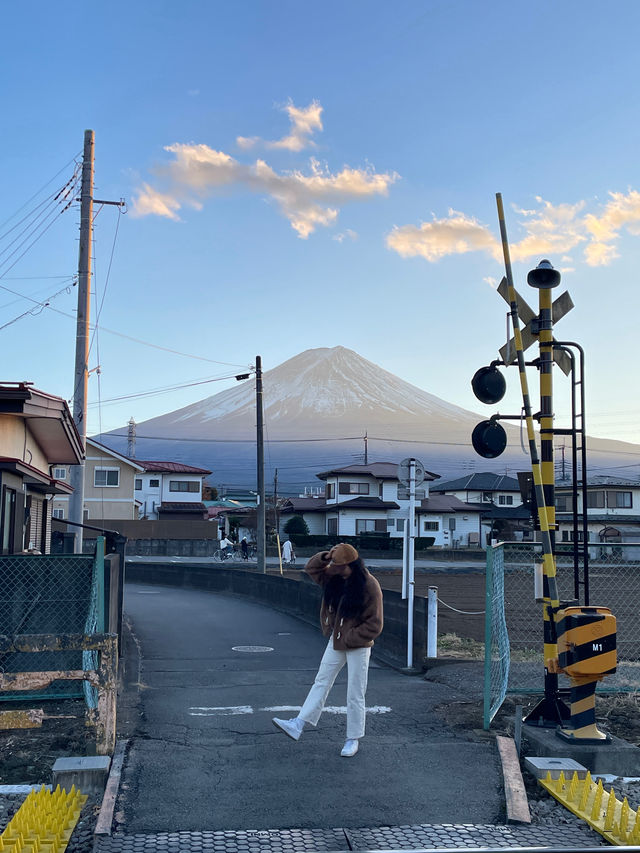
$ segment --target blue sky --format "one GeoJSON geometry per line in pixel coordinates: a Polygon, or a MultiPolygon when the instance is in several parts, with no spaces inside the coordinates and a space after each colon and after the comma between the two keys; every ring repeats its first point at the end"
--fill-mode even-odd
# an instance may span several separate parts
{"type": "MultiPolygon", "coordinates": [[[[538,296],[526,284],[526,272],[545,256],[559,269],[576,306],[557,328],[557,337],[581,342],[587,353],[587,430],[595,435],[640,443],[640,409],[636,388],[640,200],[637,36],[640,18],[638,2],[486,2],[447,0],[384,2],[157,2],[22,3],[4,9],[3,95],[0,221],[0,277],[1,326],[33,308],[27,316],[3,328],[4,380],[29,380],[68,399],[73,390],[76,289],[58,294],[42,311],[37,304],[67,285],[77,269],[78,205],[55,217],[49,230],[12,266],[31,241],[12,226],[71,176],[87,127],[96,131],[96,198],[128,200],[126,216],[107,206],[96,215],[93,317],[102,305],[91,360],[89,424],[90,434],[162,414],[229,387],[229,379],[113,404],[112,398],[233,374],[260,354],[266,371],[306,348],[342,345],[445,400],[483,413],[470,388],[470,378],[505,342],[506,306],[494,290],[503,272],[494,194],[503,193],[517,287],[534,307],[538,296]]],[[[520,409],[518,374],[511,368],[502,412],[520,409]]],[[[559,424],[568,410],[569,386],[558,370],[555,388],[559,424]]]]}

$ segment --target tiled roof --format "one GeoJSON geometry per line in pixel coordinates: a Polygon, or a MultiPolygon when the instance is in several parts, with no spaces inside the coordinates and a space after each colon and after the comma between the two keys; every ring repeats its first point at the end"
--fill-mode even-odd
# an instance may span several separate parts
{"type": "Polygon", "coordinates": [[[158,513],[169,512],[199,513],[204,516],[206,509],[202,502],[162,502],[158,509],[158,513]]]}
{"type": "Polygon", "coordinates": [[[324,511],[327,506],[324,498],[315,498],[306,497],[302,498],[289,498],[281,509],[281,513],[302,512],[311,512],[324,511]]]}
{"type": "Polygon", "coordinates": [[[181,473],[198,474],[207,475],[213,473],[209,470],[187,465],[182,463],[166,461],[153,461],[134,459],[135,462],[143,467],[145,471],[150,472],[181,473]]]}
{"type": "Polygon", "coordinates": [[[477,505],[468,504],[451,495],[435,495],[423,500],[418,505],[419,511],[433,513],[463,512],[478,513],[479,511],[477,505]]]}
{"type": "MultiPolygon", "coordinates": [[[[388,462],[374,462],[366,465],[362,464],[355,464],[340,468],[331,469],[317,474],[316,476],[322,480],[326,479],[330,476],[341,475],[369,475],[379,479],[398,480],[398,463],[388,462]]],[[[440,475],[425,470],[425,480],[430,481],[440,478],[440,475]]]]}
{"type": "Polygon", "coordinates": [[[520,491],[518,480],[510,476],[496,474],[489,472],[476,473],[454,480],[438,484],[432,487],[431,491],[443,492],[448,491],[474,490],[491,491],[499,490],[504,491],[520,491]]]}
{"type": "Polygon", "coordinates": [[[327,504],[326,510],[334,510],[346,508],[351,509],[400,509],[399,505],[393,501],[384,501],[377,497],[369,497],[361,496],[345,501],[340,501],[336,503],[327,504]]]}

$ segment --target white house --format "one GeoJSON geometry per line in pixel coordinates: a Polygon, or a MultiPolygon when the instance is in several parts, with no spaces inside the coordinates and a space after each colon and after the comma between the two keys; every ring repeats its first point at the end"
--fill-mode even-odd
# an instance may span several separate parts
{"type": "Polygon", "coordinates": [[[529,508],[523,504],[519,482],[514,477],[487,472],[470,474],[457,479],[436,484],[431,488],[434,494],[454,497],[477,509],[481,516],[481,543],[484,548],[493,538],[499,538],[521,541],[532,537],[532,521],[529,508]]]}
{"type": "MultiPolygon", "coordinates": [[[[640,481],[603,475],[588,477],[586,505],[588,536],[588,541],[598,543],[624,543],[633,542],[640,543],[640,481]]],[[[574,537],[572,509],[573,505],[573,492],[571,484],[567,481],[558,481],[556,485],[556,519],[558,527],[557,541],[572,542],[574,537]]],[[[577,499],[577,509],[580,516],[583,511],[583,494],[578,490],[577,499]]],[[[579,528],[577,540],[582,541],[583,533],[579,528]]]]}
{"type": "MultiPolygon", "coordinates": [[[[398,464],[389,462],[376,462],[366,465],[356,464],[319,473],[317,477],[325,482],[325,497],[290,498],[281,511],[281,527],[294,514],[303,515],[311,534],[324,534],[337,538],[372,533],[387,533],[393,538],[403,537],[409,510],[408,489],[398,480],[398,464]]],[[[416,489],[416,505],[415,536],[434,538],[436,547],[467,547],[478,543],[480,529],[479,522],[480,511],[452,497],[429,496],[429,484],[439,476],[427,471],[424,482],[416,489]]]]}
{"type": "Polygon", "coordinates": [[[195,518],[200,519],[207,517],[207,510],[202,501],[203,479],[212,472],[208,470],[176,462],[140,460],[136,458],[135,462],[142,467],[142,472],[135,480],[135,494],[140,503],[140,518],[152,520],[157,519],[195,518]]]}

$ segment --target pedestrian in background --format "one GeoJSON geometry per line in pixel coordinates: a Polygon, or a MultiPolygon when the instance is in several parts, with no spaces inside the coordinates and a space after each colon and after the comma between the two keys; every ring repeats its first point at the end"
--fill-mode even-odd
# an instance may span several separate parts
{"type": "Polygon", "coordinates": [[[365,700],[371,649],[383,626],[383,599],[379,583],[367,570],[356,549],[349,544],[341,543],[330,550],[316,554],[306,563],[305,572],[324,589],[320,617],[323,634],[329,638],[316,678],[297,717],[290,720],[273,718],[273,723],[293,740],[299,740],[306,722],[317,725],[328,695],[338,674],[346,662],[348,675],[347,694],[347,721],[346,740],[341,752],[342,757],[351,757],[357,753],[360,739],[364,736],[366,711],[365,700]]]}
{"type": "Polygon", "coordinates": [[[294,556],[294,552],[293,545],[289,538],[287,538],[282,547],[282,558],[284,562],[291,563],[294,556]]]}
{"type": "Polygon", "coordinates": [[[240,544],[242,556],[243,560],[248,561],[248,543],[246,537],[243,537],[240,544]]]}

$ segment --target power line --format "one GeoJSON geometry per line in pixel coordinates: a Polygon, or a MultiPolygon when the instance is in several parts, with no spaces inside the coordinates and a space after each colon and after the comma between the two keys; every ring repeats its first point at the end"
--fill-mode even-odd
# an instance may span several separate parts
{"type": "Polygon", "coordinates": [[[77,152],[60,170],[25,202],[10,216],[0,224],[0,228],[4,227],[9,222],[25,208],[29,204],[63,172],[73,163],[77,163],[77,159],[81,154],[83,152],[77,152]]]}
{"type": "MultiPolygon", "coordinates": [[[[214,377],[196,381],[193,381],[176,385],[130,394],[102,400],[102,405],[133,399],[145,398],[182,389],[234,378],[233,374],[218,377],[214,377]]],[[[95,403],[88,404],[92,406],[98,405],[95,403]]]]}

